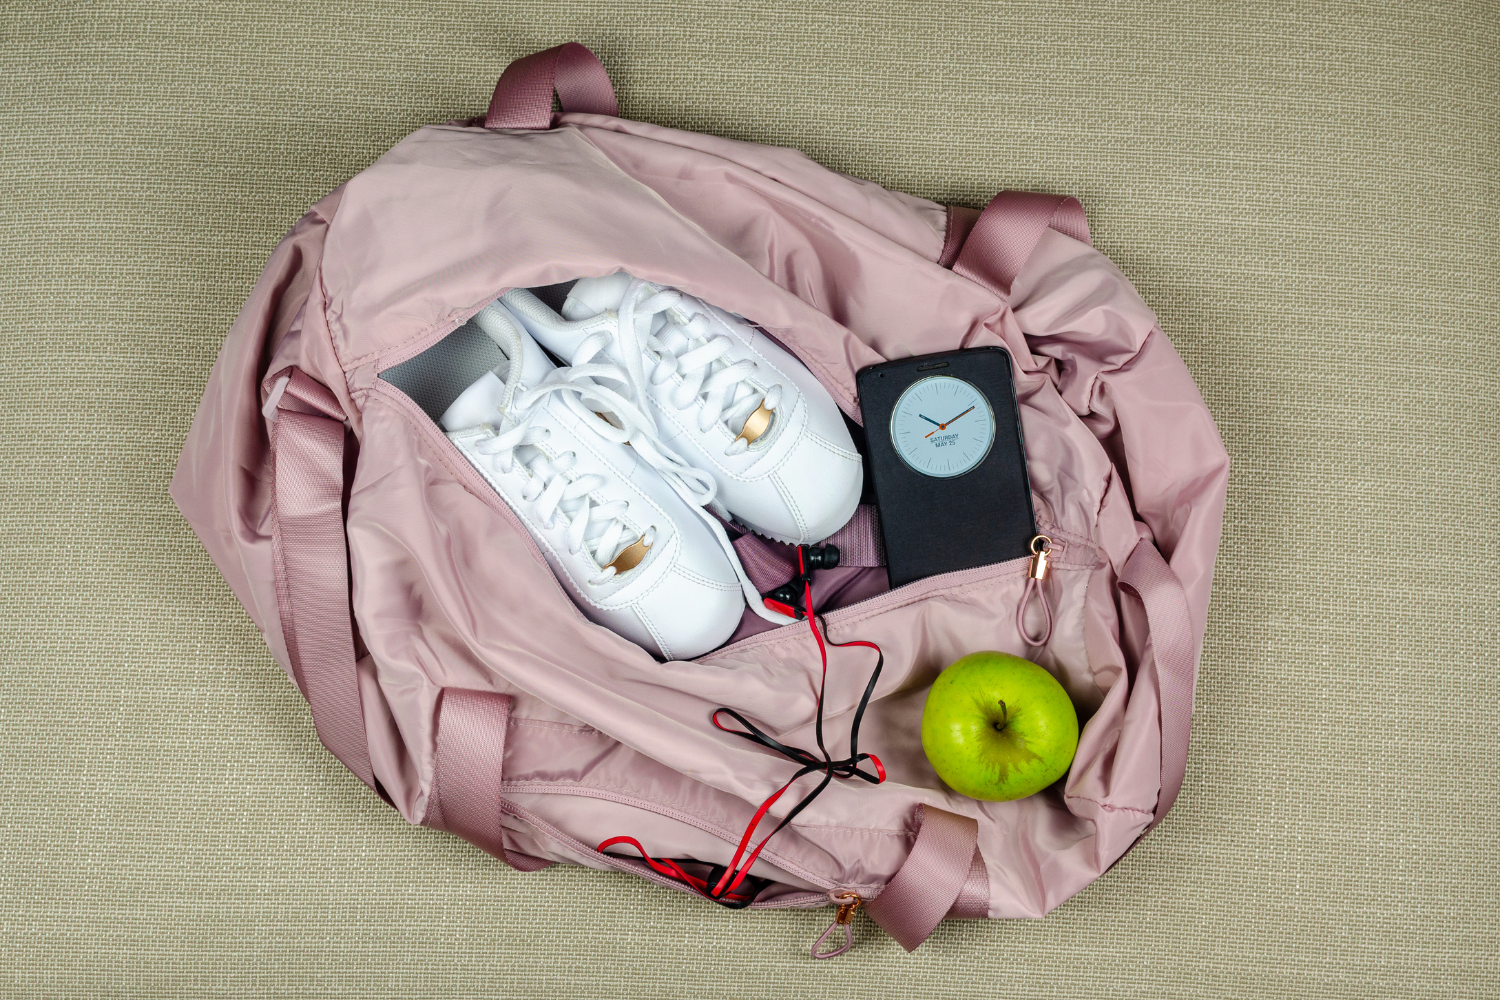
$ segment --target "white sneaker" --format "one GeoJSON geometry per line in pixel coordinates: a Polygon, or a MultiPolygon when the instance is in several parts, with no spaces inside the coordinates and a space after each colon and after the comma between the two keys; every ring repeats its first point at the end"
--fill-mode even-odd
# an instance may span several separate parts
{"type": "Polygon", "coordinates": [[[668,660],[693,658],[723,644],[736,629],[746,605],[740,575],[699,513],[631,448],[599,432],[609,426],[583,402],[597,387],[571,370],[557,368],[503,306],[491,304],[474,319],[508,360],[465,390],[440,419],[451,440],[521,519],[569,596],[588,618],[668,660]]]}
{"type": "Polygon", "coordinates": [[[791,544],[811,544],[832,535],[855,514],[863,482],[862,464],[834,400],[802,364],[755,328],[718,308],[680,292],[617,273],[606,277],[578,280],[563,303],[560,315],[525,288],[506,293],[501,299],[542,345],[597,380],[618,383],[620,393],[645,411],[657,438],[686,464],[710,474],[717,489],[713,507],[759,534],[791,544]]]}

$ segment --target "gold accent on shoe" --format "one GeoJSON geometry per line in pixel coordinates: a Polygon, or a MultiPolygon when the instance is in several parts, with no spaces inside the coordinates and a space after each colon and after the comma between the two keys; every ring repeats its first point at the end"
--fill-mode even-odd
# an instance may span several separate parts
{"type": "Polygon", "coordinates": [[[651,545],[645,541],[645,534],[621,551],[605,569],[613,568],[618,576],[636,567],[644,558],[651,545]]]}
{"type": "Polygon", "coordinates": [[[745,439],[747,445],[752,444],[767,431],[771,424],[773,411],[767,409],[763,401],[758,408],[747,418],[740,433],[735,440],[745,439]]]}

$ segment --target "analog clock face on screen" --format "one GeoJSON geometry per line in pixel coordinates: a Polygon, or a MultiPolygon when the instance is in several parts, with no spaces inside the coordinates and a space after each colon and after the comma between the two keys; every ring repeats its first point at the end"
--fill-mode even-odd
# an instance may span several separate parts
{"type": "Polygon", "coordinates": [[[932,376],[917,381],[904,391],[893,409],[890,432],[897,454],[915,471],[934,478],[950,478],[962,475],[980,464],[989,453],[995,434],[994,415],[987,398],[969,382],[950,376],[932,376]]]}

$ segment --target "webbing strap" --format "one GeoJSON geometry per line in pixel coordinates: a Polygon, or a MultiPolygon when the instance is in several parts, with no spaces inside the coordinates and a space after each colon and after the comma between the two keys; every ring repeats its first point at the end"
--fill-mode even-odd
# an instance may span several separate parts
{"type": "Polygon", "coordinates": [[[543,130],[551,127],[552,101],[554,90],[564,111],[618,116],[618,103],[607,72],[592,51],[577,42],[568,43],[515,60],[504,71],[498,82],[486,115],[485,127],[491,129],[505,128],[543,130]]]}
{"type": "Polygon", "coordinates": [[[1175,803],[1185,776],[1197,667],[1191,616],[1184,587],[1154,545],[1144,538],[1137,544],[1120,575],[1120,585],[1135,593],[1145,607],[1150,635],[1151,659],[1159,687],[1161,735],[1160,790],[1151,828],[1157,825],[1175,803]]]}
{"type": "MultiPolygon", "coordinates": [[[[925,805],[918,807],[918,833],[909,856],[881,893],[864,906],[871,917],[908,951],[914,950],[925,940],[964,895],[966,908],[974,909],[977,892],[964,893],[974,868],[978,831],[977,820],[925,805]]],[[[986,910],[988,903],[988,882],[986,874],[983,897],[986,910]]]]}
{"type": "Polygon", "coordinates": [[[296,368],[288,368],[267,380],[274,383],[287,379],[277,401],[271,435],[273,474],[272,532],[274,577],[278,610],[293,677],[309,703],[318,736],[325,746],[370,788],[376,787],[367,743],[363,710],[359,695],[350,598],[349,568],[343,509],[345,428],[342,410],[331,392],[296,368]]]}
{"type": "MultiPolygon", "coordinates": [[[[1091,243],[1086,216],[1077,198],[1031,192],[1003,191],[995,196],[978,217],[952,264],[953,271],[1007,297],[1013,283],[1049,227],[1086,244],[1091,243]]],[[[949,226],[954,226],[955,218],[950,214],[949,226]]]]}
{"type": "Polygon", "coordinates": [[[521,871],[534,871],[550,866],[553,862],[506,849],[502,825],[502,790],[504,749],[509,729],[513,698],[496,692],[446,688],[440,695],[432,780],[424,825],[458,835],[521,871]]]}

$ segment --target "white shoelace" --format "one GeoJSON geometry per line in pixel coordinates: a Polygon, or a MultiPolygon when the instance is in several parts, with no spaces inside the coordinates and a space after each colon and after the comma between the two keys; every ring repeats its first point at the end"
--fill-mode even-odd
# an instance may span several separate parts
{"type": "MultiPolygon", "coordinates": [[[[603,437],[630,446],[647,464],[660,473],[669,486],[698,513],[730,561],[752,612],[777,624],[787,624],[795,620],[766,608],[760,594],[746,573],[722,523],[708,509],[713,503],[718,485],[711,475],[692,465],[662,440],[647,407],[593,380],[599,378],[621,381],[621,368],[615,364],[585,363],[553,370],[541,384],[517,396],[517,409],[528,410],[546,393],[567,391],[563,401],[603,437]],[[603,419],[601,412],[613,413],[619,424],[603,419]]],[[[602,331],[585,340],[575,358],[591,359],[610,335],[602,331]]],[[[524,433],[514,439],[519,444],[524,438],[524,433]]]]}
{"type": "MultiPolygon", "coordinates": [[[[648,295],[651,286],[637,278],[629,286],[618,310],[618,334],[624,366],[598,366],[593,375],[622,382],[642,411],[650,412],[646,404],[647,382],[659,387],[677,374],[683,379],[669,400],[679,411],[698,405],[697,428],[706,433],[717,420],[737,436],[748,418],[762,405],[774,413],[784,392],[779,382],[763,389],[752,380],[759,368],[750,358],[727,363],[724,358],[734,345],[725,335],[710,335],[710,319],[697,301],[671,288],[648,295]],[[644,368],[647,358],[655,362],[649,375],[644,368]]],[[[574,354],[574,365],[586,365],[611,342],[612,334],[604,330],[585,339],[574,354]]],[[[726,456],[742,454],[750,445],[744,438],[736,437],[725,449],[726,456]]]]}
{"type": "MultiPolygon", "coordinates": [[[[551,431],[532,422],[546,396],[564,391],[572,401],[590,388],[568,369],[557,369],[536,387],[518,393],[508,412],[501,415],[500,422],[511,424],[474,448],[479,454],[498,458],[499,471],[510,474],[518,460],[531,474],[521,496],[533,505],[547,529],[555,527],[559,513],[568,520],[567,545],[569,553],[576,555],[588,544],[595,562],[604,569],[588,583],[599,587],[617,573],[611,564],[623,549],[637,540],[624,538],[627,501],[616,499],[600,505],[591,494],[606,483],[603,477],[592,473],[573,475],[578,456],[569,450],[552,459],[535,446],[549,439],[551,431]]],[[[656,527],[648,528],[642,539],[648,547],[654,542],[656,527]]]]}

